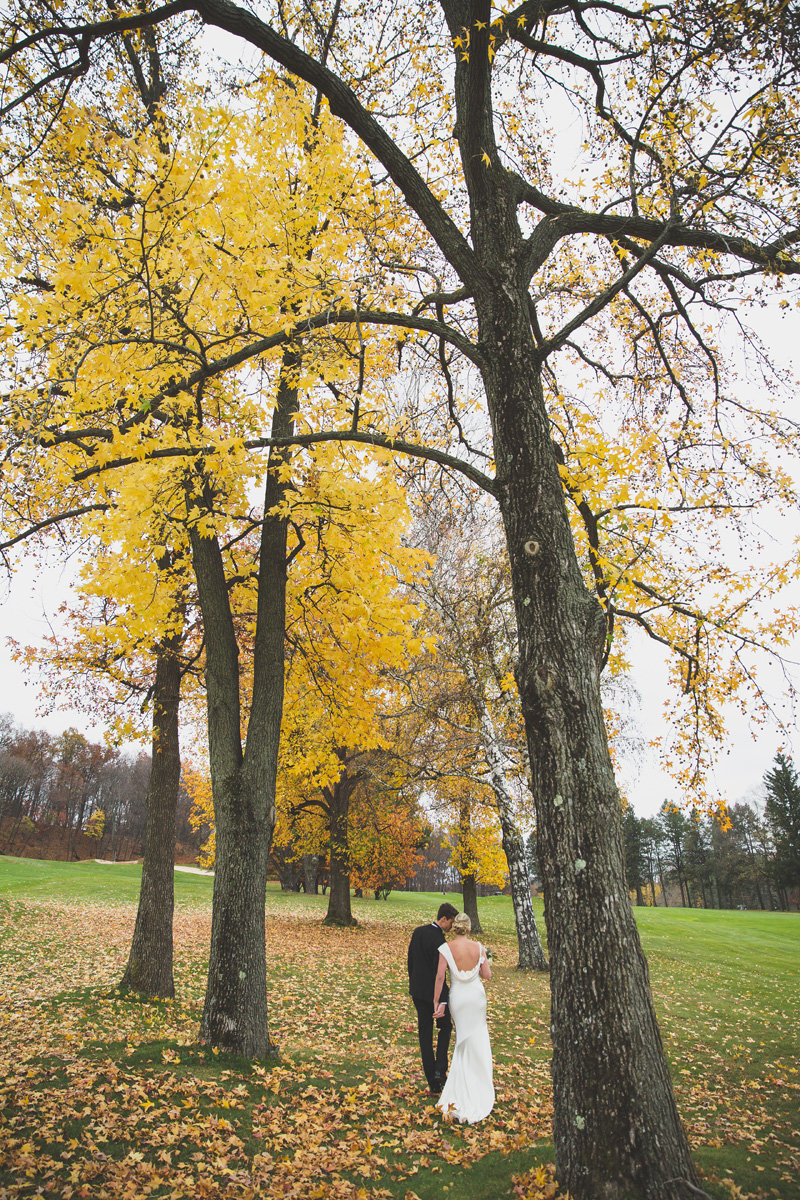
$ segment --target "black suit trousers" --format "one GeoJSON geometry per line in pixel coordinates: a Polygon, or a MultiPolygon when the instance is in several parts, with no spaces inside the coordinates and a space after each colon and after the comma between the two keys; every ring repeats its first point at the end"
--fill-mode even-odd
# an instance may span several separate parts
{"type": "Polygon", "coordinates": [[[422,1000],[416,997],[412,997],[417,1013],[419,1040],[422,1063],[429,1087],[433,1088],[436,1079],[443,1081],[447,1075],[448,1063],[448,1050],[453,1026],[448,1007],[446,1007],[444,1016],[436,1019],[437,1031],[436,1050],[434,1055],[433,1042],[433,1007],[431,999],[422,1000]]]}

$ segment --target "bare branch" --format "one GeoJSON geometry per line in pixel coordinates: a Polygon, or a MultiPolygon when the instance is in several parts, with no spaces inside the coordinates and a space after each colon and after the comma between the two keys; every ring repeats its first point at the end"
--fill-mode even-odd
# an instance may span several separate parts
{"type": "Polygon", "coordinates": [[[558,332],[537,348],[537,355],[542,359],[565,344],[573,332],[605,308],[612,298],[626,288],[631,281],[656,255],[663,244],[668,240],[673,222],[667,222],[659,236],[622,275],[588,304],[558,332]]]}
{"type": "Polygon", "coordinates": [[[95,503],[64,511],[56,514],[32,525],[20,533],[4,541],[0,541],[0,551],[6,550],[19,543],[29,539],[44,530],[53,526],[90,512],[105,512],[114,506],[108,503],[95,503]]]}

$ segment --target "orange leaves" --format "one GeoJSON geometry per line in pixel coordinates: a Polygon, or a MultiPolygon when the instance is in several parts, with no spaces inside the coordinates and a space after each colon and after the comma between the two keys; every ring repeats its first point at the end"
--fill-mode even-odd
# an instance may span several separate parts
{"type": "Polygon", "coordinates": [[[420,861],[419,845],[425,842],[425,827],[416,796],[404,796],[381,786],[378,780],[371,780],[367,786],[356,790],[350,808],[350,830],[348,842],[351,862],[351,883],[385,898],[392,889],[404,884],[405,880],[416,874],[420,861]]]}
{"type": "Polygon", "coordinates": [[[271,895],[268,917],[269,984],[272,1013],[285,1057],[277,1067],[235,1065],[193,1045],[202,993],[202,964],[208,936],[209,910],[177,912],[176,929],[178,1000],[173,1004],[145,1004],[121,997],[110,987],[123,962],[136,910],[131,906],[100,908],[26,904],[6,926],[4,948],[15,956],[4,967],[4,1003],[0,1018],[0,1151],[13,1170],[10,1200],[32,1181],[73,1200],[86,1188],[90,1197],[206,1196],[215,1200],[318,1196],[330,1200],[390,1197],[386,1188],[450,1164],[457,1173],[489,1149],[510,1150],[519,1135],[517,1110],[500,1100],[497,1126],[484,1138],[475,1130],[456,1131],[443,1145],[438,1118],[416,1083],[415,1034],[403,1031],[409,1015],[403,960],[409,914],[392,911],[380,925],[368,921],[348,936],[322,927],[313,906],[271,895]],[[33,945],[49,948],[32,981],[33,945]],[[28,1030],[22,1058],[17,1035],[21,1021],[28,1030]],[[76,996],[75,984],[91,985],[76,996]]]}

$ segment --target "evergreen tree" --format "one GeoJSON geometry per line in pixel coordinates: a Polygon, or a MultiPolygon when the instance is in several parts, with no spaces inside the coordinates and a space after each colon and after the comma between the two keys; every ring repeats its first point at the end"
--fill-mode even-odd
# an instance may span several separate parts
{"type": "Polygon", "coordinates": [[[715,907],[713,883],[713,867],[711,859],[710,830],[713,818],[703,819],[702,814],[694,807],[687,821],[684,840],[684,848],[687,882],[691,882],[696,899],[701,901],[704,908],[715,907]]]}
{"type": "Polygon", "coordinates": [[[623,831],[625,847],[625,861],[626,875],[629,889],[636,891],[636,905],[644,905],[645,901],[642,889],[646,879],[646,870],[641,823],[632,808],[629,804],[625,809],[623,821],[623,831]]]}
{"type": "Polygon", "coordinates": [[[783,888],[800,885],[800,782],[790,757],[778,751],[772,770],[765,775],[764,782],[767,796],[765,813],[775,841],[774,871],[776,882],[783,888]]]}

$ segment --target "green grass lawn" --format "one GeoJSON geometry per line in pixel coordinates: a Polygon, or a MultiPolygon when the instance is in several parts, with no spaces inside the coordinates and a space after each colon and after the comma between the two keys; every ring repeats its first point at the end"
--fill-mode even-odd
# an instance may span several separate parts
{"type": "MultiPolygon", "coordinates": [[[[140,867],[131,865],[67,864],[0,857],[0,1148],[0,1200],[39,1196],[109,1198],[205,1196],[233,1200],[295,1196],[300,1200],[431,1200],[452,1194],[478,1200],[507,1196],[535,1200],[553,1193],[552,1175],[540,1167],[552,1161],[547,978],[517,971],[511,902],[501,896],[480,901],[484,938],[496,955],[489,995],[498,1102],[489,1120],[474,1128],[444,1126],[421,1084],[412,1007],[406,993],[405,951],[410,928],[434,913],[441,896],[396,893],[386,902],[353,900],[356,930],[323,928],[326,897],[285,894],[270,886],[266,914],[271,1034],[282,1052],[278,1065],[266,1066],[227,1059],[195,1045],[204,987],[213,881],[209,877],[176,872],[176,1000],[170,1003],[146,1004],[116,991],[134,922],[140,867]]],[[[641,908],[637,913],[679,1103],[709,1195],[719,1200],[748,1196],[800,1200],[798,984],[800,980],[800,915],[641,908]]]]}
{"type": "MultiPolygon", "coordinates": [[[[91,860],[72,863],[0,856],[0,902],[17,898],[24,900],[41,900],[98,904],[137,903],[141,878],[141,864],[102,864],[91,860]]],[[[213,881],[211,876],[175,871],[176,904],[210,904],[213,881]]]]}

